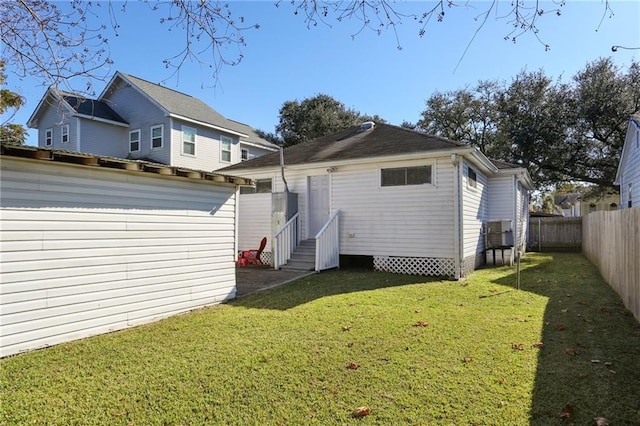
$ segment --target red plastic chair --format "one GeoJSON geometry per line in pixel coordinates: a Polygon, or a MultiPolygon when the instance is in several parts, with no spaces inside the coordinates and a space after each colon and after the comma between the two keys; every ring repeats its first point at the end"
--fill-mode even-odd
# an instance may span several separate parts
{"type": "Polygon", "coordinates": [[[238,258],[237,262],[237,266],[244,266],[252,264],[255,265],[261,265],[263,264],[260,258],[261,254],[265,247],[267,242],[267,238],[265,236],[261,241],[259,248],[256,250],[250,250],[242,251],[238,258]]]}

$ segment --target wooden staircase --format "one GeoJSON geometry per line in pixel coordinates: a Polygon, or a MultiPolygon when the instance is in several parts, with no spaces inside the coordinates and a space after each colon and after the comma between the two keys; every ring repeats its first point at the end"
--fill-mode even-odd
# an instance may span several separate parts
{"type": "Polygon", "coordinates": [[[300,244],[291,255],[291,257],[287,263],[281,266],[281,270],[294,270],[311,271],[315,270],[316,246],[316,239],[308,239],[300,242],[300,244]]]}

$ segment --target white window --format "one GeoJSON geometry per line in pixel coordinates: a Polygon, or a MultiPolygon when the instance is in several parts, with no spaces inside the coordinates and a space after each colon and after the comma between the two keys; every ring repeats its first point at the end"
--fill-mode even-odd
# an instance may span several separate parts
{"type": "Polygon", "coordinates": [[[381,171],[381,186],[399,186],[410,185],[431,184],[431,165],[427,166],[407,167],[383,169],[381,171]]]}
{"type": "Polygon", "coordinates": [[[141,130],[137,129],[129,132],[129,151],[131,152],[135,152],[140,151],[140,131],[141,130]]]}
{"type": "Polygon", "coordinates": [[[196,152],[196,129],[186,126],[182,126],[182,153],[185,155],[195,156],[196,152]]]}
{"type": "Polygon", "coordinates": [[[53,129],[51,128],[45,130],[45,146],[51,146],[53,143],[53,129]]]}
{"type": "Polygon", "coordinates": [[[69,141],[69,126],[68,124],[61,126],[61,142],[64,143],[68,143],[69,141]]]}
{"type": "Polygon", "coordinates": [[[241,161],[247,161],[249,158],[248,149],[243,149],[245,148],[241,149],[241,161]]]}
{"type": "Polygon", "coordinates": [[[231,160],[231,146],[233,141],[232,138],[222,135],[220,136],[221,156],[221,161],[224,162],[230,162],[231,160]]]}
{"type": "Polygon", "coordinates": [[[151,127],[151,149],[157,149],[162,148],[163,144],[163,125],[157,125],[151,127]]]}

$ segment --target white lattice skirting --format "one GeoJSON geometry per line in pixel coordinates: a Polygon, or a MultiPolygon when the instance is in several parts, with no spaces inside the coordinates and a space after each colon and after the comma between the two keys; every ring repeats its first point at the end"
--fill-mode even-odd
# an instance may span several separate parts
{"type": "Polygon", "coordinates": [[[263,264],[268,265],[273,265],[273,261],[272,263],[273,258],[272,253],[263,251],[261,254],[260,259],[263,264]]]}
{"type": "Polygon", "coordinates": [[[453,259],[445,258],[404,257],[399,257],[391,256],[387,257],[381,256],[374,256],[374,269],[380,271],[405,274],[451,277],[455,275],[454,273],[455,267],[453,259]]]}

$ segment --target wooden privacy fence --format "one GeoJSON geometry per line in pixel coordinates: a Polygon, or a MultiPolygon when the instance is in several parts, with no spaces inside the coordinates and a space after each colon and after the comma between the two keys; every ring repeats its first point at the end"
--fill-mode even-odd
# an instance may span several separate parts
{"type": "Polygon", "coordinates": [[[600,211],[591,213],[583,220],[583,253],[599,269],[602,276],[619,295],[628,309],[640,320],[640,207],[613,211],[600,211]]]}
{"type": "Polygon", "coordinates": [[[527,242],[527,248],[531,251],[580,251],[582,242],[582,217],[531,217],[529,224],[529,230],[527,242]]]}

